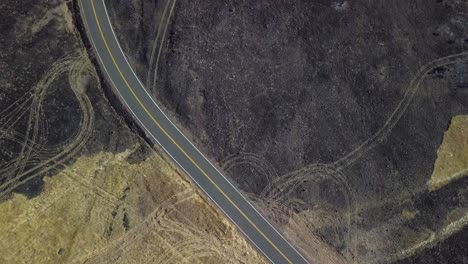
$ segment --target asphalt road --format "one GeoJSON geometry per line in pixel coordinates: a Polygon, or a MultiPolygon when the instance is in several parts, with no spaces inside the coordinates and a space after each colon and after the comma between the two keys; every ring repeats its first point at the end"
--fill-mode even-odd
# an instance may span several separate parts
{"type": "Polygon", "coordinates": [[[302,255],[284,238],[226,178],[177,128],[160,109],[147,92],[127,61],[114,33],[106,9],[104,0],[80,0],[81,10],[88,36],[92,43],[100,63],[113,87],[117,92],[124,103],[147,134],[165,150],[188,176],[193,180],[224,213],[267,258],[274,263],[308,263],[302,255]]]}

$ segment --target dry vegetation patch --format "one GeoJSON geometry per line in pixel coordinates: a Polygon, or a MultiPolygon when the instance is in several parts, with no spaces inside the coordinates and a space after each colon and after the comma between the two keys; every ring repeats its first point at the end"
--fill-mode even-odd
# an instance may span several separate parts
{"type": "Polygon", "coordinates": [[[197,190],[178,173],[163,157],[155,154],[141,163],[131,164],[126,160],[133,150],[129,150],[116,154],[103,152],[90,156],[81,156],[75,163],[56,175],[45,178],[45,188],[42,194],[30,200],[19,194],[0,205],[0,255],[0,263],[182,263],[186,262],[205,263],[260,263],[264,260],[245,240],[229,222],[199,194],[197,190]]]}
{"type": "Polygon", "coordinates": [[[428,183],[429,189],[434,190],[438,189],[455,179],[468,175],[468,116],[464,115],[458,115],[453,118],[448,130],[445,132],[443,141],[437,152],[437,158],[431,178],[428,183]]]}

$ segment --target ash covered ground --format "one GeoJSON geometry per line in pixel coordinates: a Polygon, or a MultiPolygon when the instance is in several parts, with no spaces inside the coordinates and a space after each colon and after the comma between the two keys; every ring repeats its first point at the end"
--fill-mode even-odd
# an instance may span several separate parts
{"type": "Polygon", "coordinates": [[[136,72],[154,96],[178,124],[206,154],[222,168],[291,239],[312,257],[324,260],[332,253],[337,262],[360,263],[409,263],[417,259],[434,263],[467,262],[467,254],[460,246],[448,251],[457,236],[466,240],[465,222],[468,216],[466,175],[468,167],[467,133],[468,97],[468,35],[467,2],[458,0],[376,1],[173,1],[106,1],[119,39],[136,72]]]}

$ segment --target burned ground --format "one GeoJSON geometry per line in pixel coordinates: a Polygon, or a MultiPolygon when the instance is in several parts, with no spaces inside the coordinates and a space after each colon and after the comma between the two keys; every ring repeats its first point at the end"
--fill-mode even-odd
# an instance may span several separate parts
{"type": "Polygon", "coordinates": [[[446,131],[456,115],[468,115],[468,53],[468,22],[466,18],[466,2],[462,1],[246,1],[123,1],[107,1],[110,14],[123,48],[138,75],[162,105],[204,152],[223,169],[247,193],[258,200],[258,204],[280,227],[299,216],[307,224],[297,232],[318,235],[351,263],[387,263],[418,254],[431,254],[427,250],[463,228],[458,225],[467,212],[464,204],[467,186],[465,180],[454,181],[440,189],[428,191],[428,184],[446,131]]]}
{"type": "Polygon", "coordinates": [[[13,191],[18,191],[31,197],[39,194],[42,187],[41,178],[75,158],[76,153],[89,154],[101,151],[122,151],[141,140],[133,134],[109,104],[103,89],[109,89],[99,76],[91,61],[93,57],[88,52],[82,42],[80,34],[73,21],[75,17],[72,3],[67,4],[62,1],[50,1],[42,6],[35,2],[21,3],[14,1],[6,1],[0,4],[5,11],[2,17],[2,36],[0,40],[1,52],[0,68],[4,74],[0,78],[2,88],[0,92],[1,114],[1,135],[0,140],[2,173],[0,197],[5,198],[13,191]]]}

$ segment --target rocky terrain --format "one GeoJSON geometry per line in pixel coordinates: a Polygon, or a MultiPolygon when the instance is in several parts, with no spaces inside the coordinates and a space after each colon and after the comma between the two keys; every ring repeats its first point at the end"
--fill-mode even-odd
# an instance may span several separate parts
{"type": "Polygon", "coordinates": [[[201,194],[157,147],[150,145],[118,100],[101,74],[81,21],[77,1],[19,1],[7,0],[0,3],[1,14],[0,19],[0,150],[0,263],[237,263],[264,263],[263,259],[211,203],[201,194]]]}
{"type": "Polygon", "coordinates": [[[468,257],[463,247],[453,246],[457,238],[466,238],[468,154],[466,150],[468,103],[468,4],[462,0],[332,1],[174,1],[120,0],[106,2],[120,42],[141,80],[178,124],[207,155],[222,168],[293,241],[312,257],[348,263],[410,263],[419,259],[420,263],[463,263],[468,257]]]}

